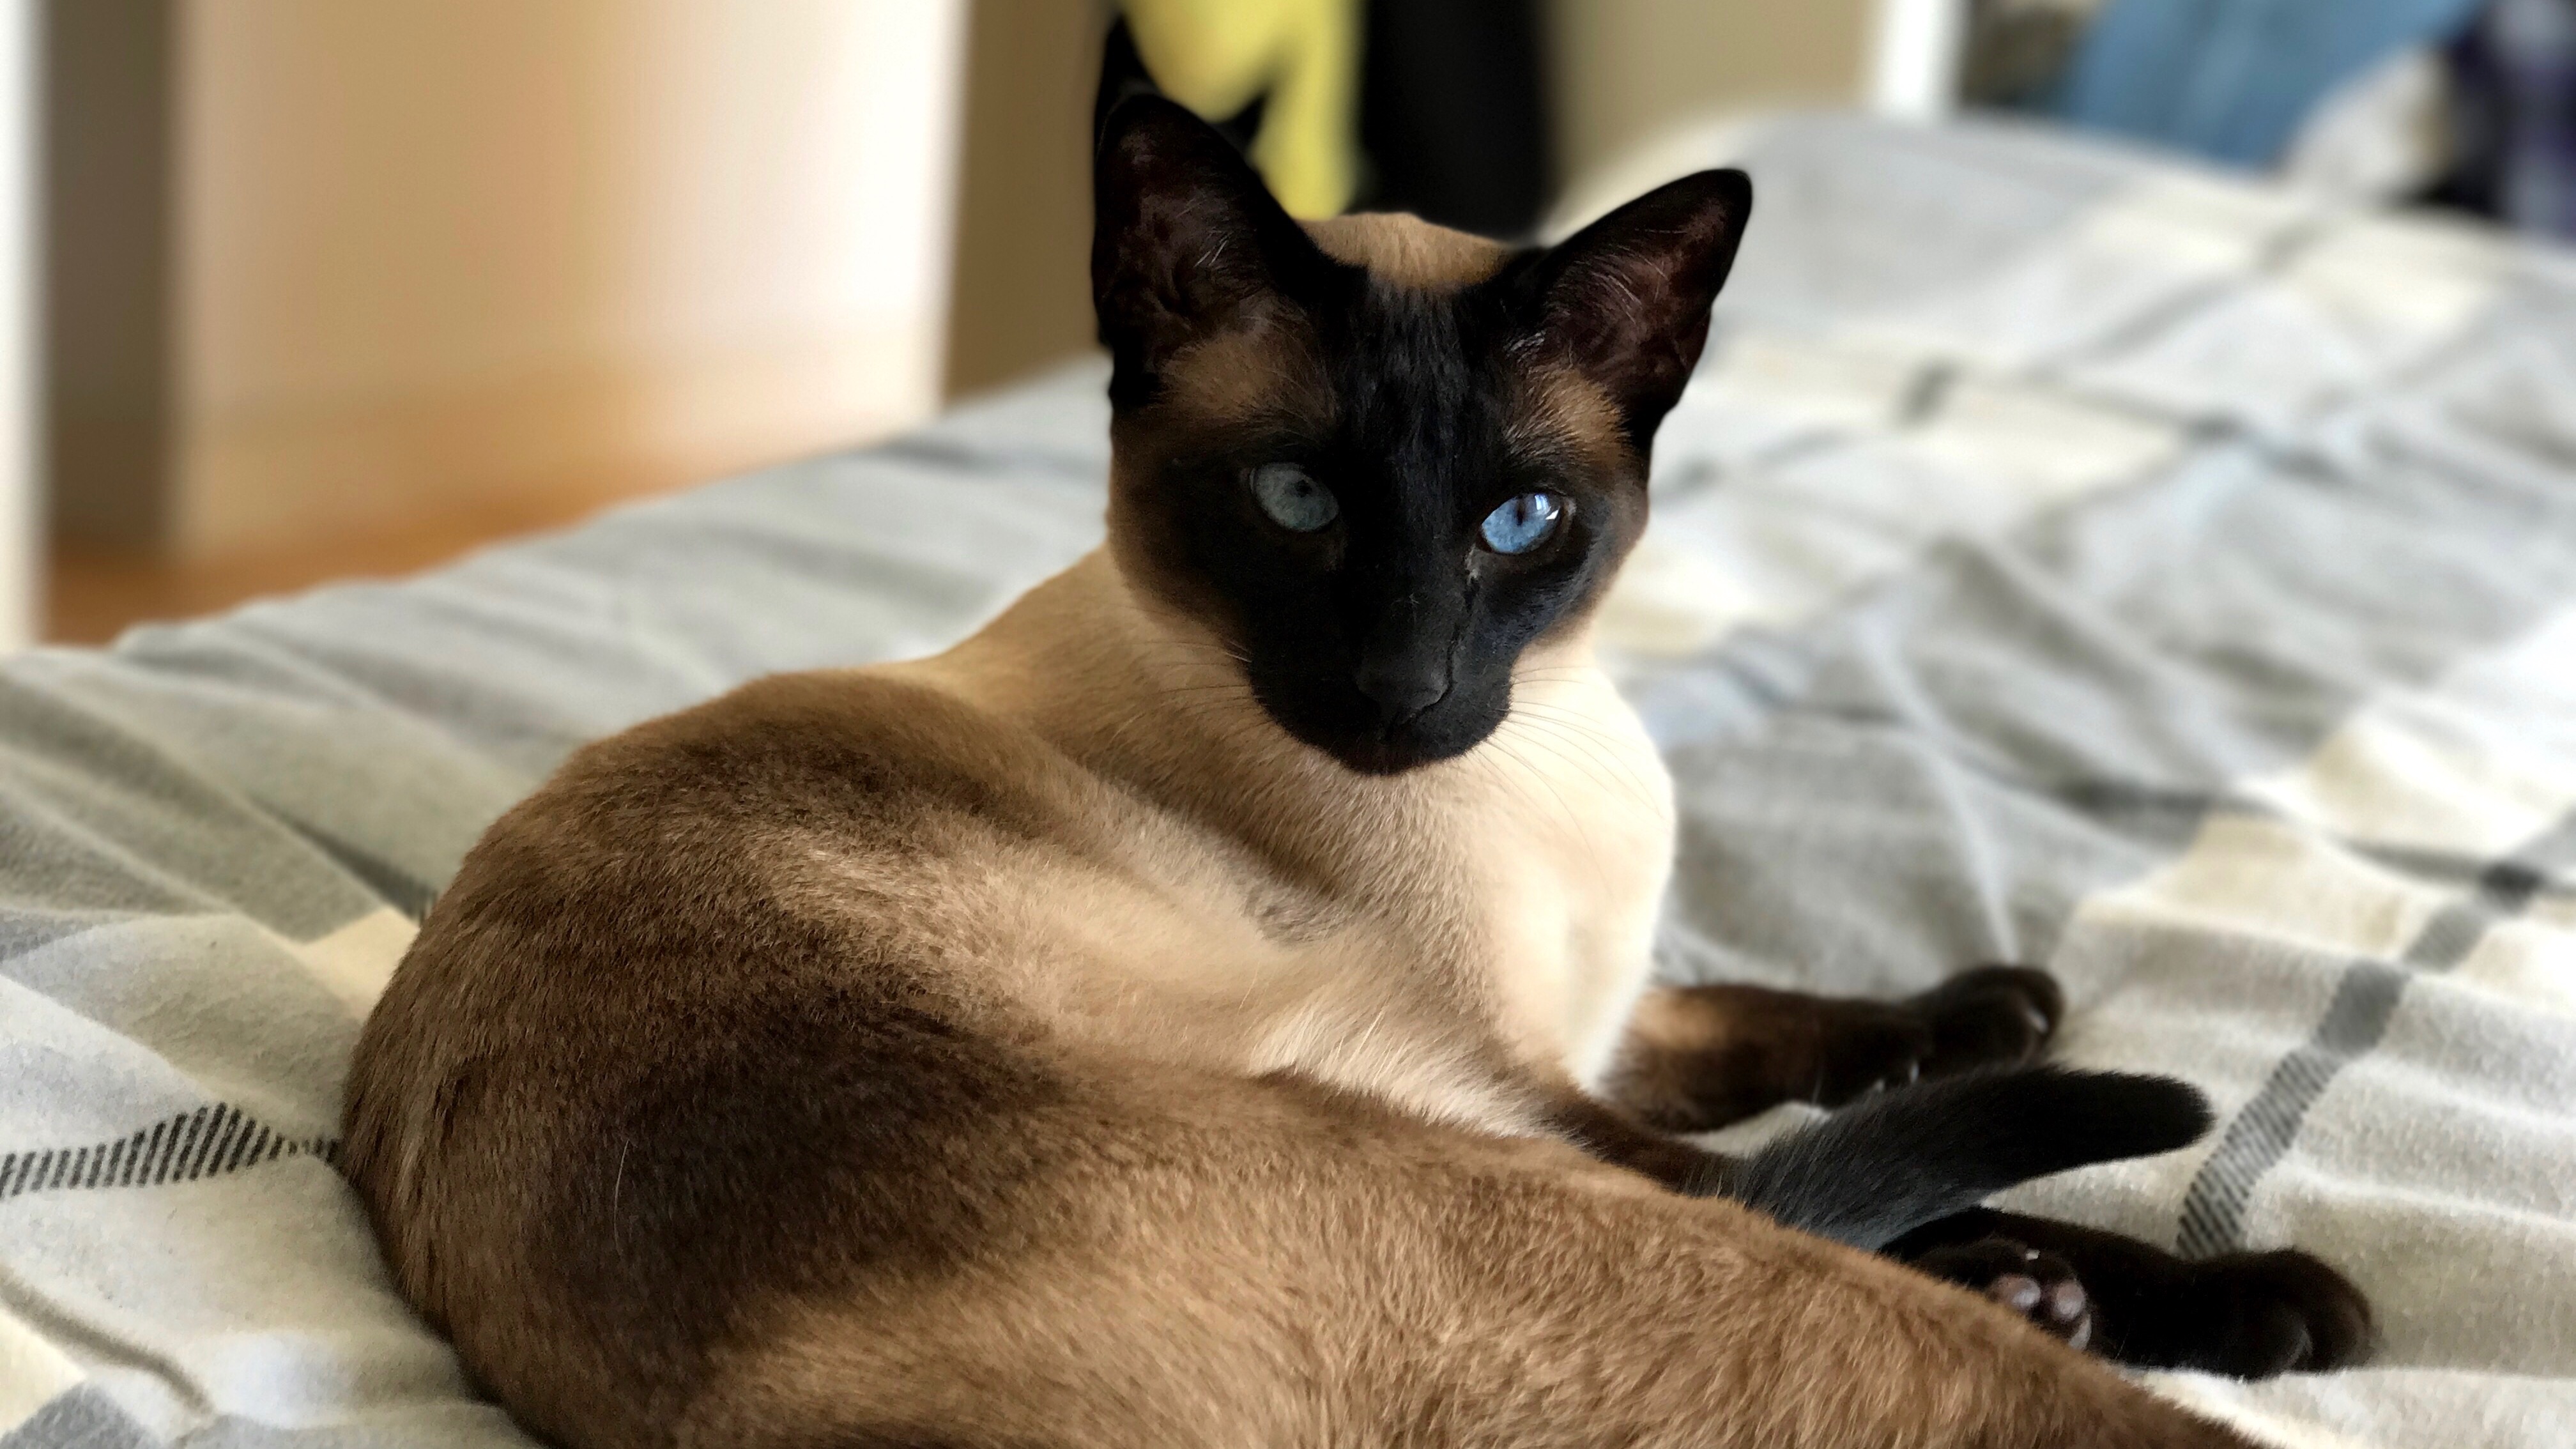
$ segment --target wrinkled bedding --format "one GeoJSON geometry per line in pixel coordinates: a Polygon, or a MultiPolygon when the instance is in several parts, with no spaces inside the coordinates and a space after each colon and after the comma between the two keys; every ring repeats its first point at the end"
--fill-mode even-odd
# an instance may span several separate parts
{"type": "MultiPolygon", "coordinates": [[[[2349,212],[2139,154],[1993,126],[1921,130],[1815,115],[1676,142],[1675,157],[1752,167],[1759,212],[1702,370],[1658,445],[1653,527],[1603,617],[1605,650],[1672,761],[1683,814],[1681,863],[1659,950],[1665,974],[1856,992],[1905,991],[1981,959],[2047,962],[2070,986],[2067,1059],[2185,1075],[2211,1092],[2222,1126],[2194,1150],[2034,1184],[2012,1201],[2203,1253],[2297,1242],[2346,1266],[2380,1305],[2385,1344],[2364,1369],[2249,1386],[2168,1374],[2155,1384],[2291,1445],[2569,1445],[2576,1415],[2576,259],[2421,215],[2349,212]]],[[[418,917],[482,827],[577,743],[769,671],[899,657],[941,647],[1098,540],[1106,450],[1102,368],[1086,363],[883,446],[722,482],[402,583],[348,586],[0,664],[0,1446],[525,1444],[393,1293],[332,1157],[345,1056],[418,917]]]]}

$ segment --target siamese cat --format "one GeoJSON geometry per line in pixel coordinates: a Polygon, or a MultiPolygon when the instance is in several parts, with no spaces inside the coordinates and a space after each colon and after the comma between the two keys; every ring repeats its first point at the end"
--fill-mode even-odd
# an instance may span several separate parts
{"type": "Polygon", "coordinates": [[[2242,1446],[2242,1438],[2132,1387],[2093,1354],[2251,1374],[2344,1363],[2368,1337],[2363,1299],[2325,1264],[2291,1251],[2188,1264],[2140,1243],[1974,1207],[2022,1178],[2192,1141],[2209,1115],[2179,1083],[2026,1066],[2056,1025],[2058,992],[2041,972],[1989,967],[1893,1005],[1650,982],[1650,940],[1674,842],[1671,787],[1655,749],[1591,657],[1591,616],[1646,520],[1650,444],[1693,369],[1752,201],[1739,171],[1676,180],[1551,249],[1513,249],[1394,215],[1293,222],[1231,147],[1182,107],[1148,94],[1116,105],[1097,146],[1094,289],[1114,408],[1108,542],[944,655],[770,679],[582,749],[470,852],[365,1029],[349,1089],[346,1160],[401,1287],[523,1424],[564,1446],[1762,1446],[2242,1446]],[[1793,1098],[1853,1106],[1749,1159],[1723,1159],[1680,1138],[1793,1098]]]}

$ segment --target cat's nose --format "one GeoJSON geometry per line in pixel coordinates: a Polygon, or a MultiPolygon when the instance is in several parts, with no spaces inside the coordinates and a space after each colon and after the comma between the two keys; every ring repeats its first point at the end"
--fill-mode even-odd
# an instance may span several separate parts
{"type": "Polygon", "coordinates": [[[1448,691],[1450,683],[1447,661],[1435,655],[1394,655],[1365,658],[1354,678],[1359,691],[1378,706],[1385,724],[1396,725],[1410,721],[1441,700],[1448,691]]]}

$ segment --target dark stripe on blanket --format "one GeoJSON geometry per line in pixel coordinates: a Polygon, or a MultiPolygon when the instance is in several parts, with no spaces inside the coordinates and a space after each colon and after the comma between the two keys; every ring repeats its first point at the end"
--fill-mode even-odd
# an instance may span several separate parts
{"type": "Polygon", "coordinates": [[[2309,1040],[2285,1058],[2233,1121],[2186,1191],[2176,1243],[2184,1256],[2208,1256],[2240,1250],[2244,1246],[2243,1215],[2257,1183],[2288,1152],[2310,1108],[2344,1065],[2374,1049],[2383,1036],[2413,972],[2445,972],[2466,959],[2493,925],[2522,912],[2550,881],[2551,867],[2576,854],[2575,816],[2480,873],[2472,895],[2444,906],[2421,929],[2395,965],[2367,958],[2350,963],[2309,1040]]]}
{"type": "Polygon", "coordinates": [[[1013,468],[1061,474],[1074,481],[1092,484],[1100,475],[1102,464],[1098,457],[1025,446],[997,447],[974,445],[956,438],[933,434],[908,436],[877,445],[863,458],[892,459],[980,478],[990,477],[997,468],[1013,468]]]}
{"type": "Polygon", "coordinates": [[[0,1449],[148,1449],[159,1442],[120,1409],[94,1384],[82,1382],[55,1398],[0,1438],[0,1449]]]}
{"type": "Polygon", "coordinates": [[[308,1156],[336,1164],[339,1143],[330,1137],[287,1138],[228,1104],[176,1115],[115,1141],[84,1146],[34,1149],[0,1156],[0,1201],[35,1191],[146,1186],[230,1174],[271,1161],[308,1156]]]}
{"type": "Polygon", "coordinates": [[[2119,781],[2081,780],[2047,787],[2049,794],[2090,816],[2108,821],[2162,819],[2195,833],[2211,815],[2243,815],[2278,820],[2380,866],[2440,887],[2487,889],[2491,883],[2509,883],[2530,898],[2576,896],[2576,883],[2556,878],[2558,863],[2576,861],[2576,816],[2501,861],[2432,848],[2385,844],[2321,829],[2257,797],[2226,791],[2209,792],[2141,786],[2119,781]]]}
{"type": "Polygon", "coordinates": [[[439,888],[413,878],[408,872],[320,828],[271,809],[271,814],[414,923],[423,919],[439,888]]]}

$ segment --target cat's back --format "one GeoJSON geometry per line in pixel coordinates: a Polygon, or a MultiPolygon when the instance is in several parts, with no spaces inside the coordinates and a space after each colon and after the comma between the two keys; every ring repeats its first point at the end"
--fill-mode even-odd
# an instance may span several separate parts
{"type": "MultiPolygon", "coordinates": [[[[590,1338],[550,1316],[567,1305],[617,1302],[667,1324],[720,1324],[722,1311],[686,1312],[689,1294],[732,1295],[725,1280],[778,1268],[776,1232],[805,1206],[841,1219],[852,1202],[900,1200],[849,1179],[895,1183],[1014,1133],[1011,1123],[1059,1098],[1060,1081],[1023,1006],[958,963],[999,949],[972,877],[1015,853],[1079,854],[1098,829],[1098,791],[1021,730],[936,688],[881,671],[838,671],[770,679],[585,748],[485,834],[434,907],[362,1034],[348,1090],[347,1166],[407,1291],[453,1333],[477,1366],[529,1361],[528,1340],[590,1338]],[[851,1164],[836,1183],[818,1181],[818,1164],[851,1164]]],[[[936,1212],[888,1222],[888,1251],[939,1252],[944,1218],[936,1212]]],[[[628,1345],[686,1359],[705,1344],[628,1345]]],[[[533,1393],[578,1392],[579,1373],[533,1393]]]]}
{"type": "Polygon", "coordinates": [[[974,898],[1004,859],[1033,850],[1077,857],[1098,828],[1097,789],[1026,732],[937,688],[876,669],[776,676],[585,747],[485,833],[434,906],[363,1033],[352,1091],[352,1119],[366,1115],[397,1073],[558,1072],[585,1095],[606,1095],[620,1071],[715,1045],[711,1024],[737,1011],[776,1011],[861,989],[960,1019],[999,1004],[948,968],[992,943],[974,898]]]}
{"type": "Polygon", "coordinates": [[[398,1029],[413,997],[439,996],[483,1019],[535,1020],[558,1010],[595,1025],[606,1002],[640,996],[656,1007],[693,994],[766,991],[761,982],[819,970],[846,977],[875,943],[892,955],[909,946],[966,947],[941,909],[937,883],[963,887],[960,862],[1043,840],[1050,851],[1080,853],[1096,813],[1084,778],[1026,732],[941,690],[875,669],[780,675],[587,746],[485,833],[429,914],[376,1019],[398,1029]]]}

